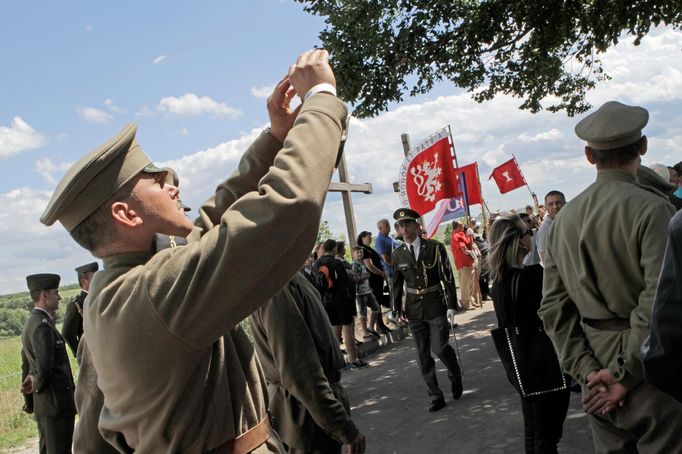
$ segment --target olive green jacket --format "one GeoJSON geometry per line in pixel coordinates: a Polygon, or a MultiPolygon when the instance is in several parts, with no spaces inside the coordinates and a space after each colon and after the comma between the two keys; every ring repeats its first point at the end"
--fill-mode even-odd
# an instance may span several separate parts
{"type": "Polygon", "coordinates": [[[269,404],[273,425],[286,445],[308,452],[319,450],[323,430],[344,445],[354,440],[359,432],[350,418],[350,410],[345,391],[340,381],[344,360],[317,290],[304,276],[297,272],[289,283],[268,302],[249,317],[255,346],[268,383],[269,404]]]}
{"type": "Polygon", "coordinates": [[[323,205],[335,163],[347,113],[344,103],[329,94],[317,94],[306,101],[283,145],[264,132],[244,154],[235,173],[217,188],[215,195],[202,207],[195,229],[186,246],[160,251],[152,257],[147,251],[114,254],[103,258],[104,269],[94,275],[84,315],[84,328],[104,401],[98,427],[111,444],[122,433],[128,446],[143,453],[170,452],[195,453],[213,449],[242,434],[266,417],[267,396],[261,370],[250,341],[237,324],[279,291],[304,262],[317,235],[323,205]]]}
{"type": "Polygon", "coordinates": [[[584,383],[589,372],[607,367],[616,379],[630,390],[644,378],[639,350],[649,332],[651,309],[664,253],[668,223],[674,212],[673,206],[656,190],[639,186],[633,175],[618,170],[598,171],[597,180],[563,208],[556,217],[549,233],[543,285],[543,299],[539,313],[548,334],[559,352],[563,368],[576,379],[584,383]],[[624,331],[610,331],[598,330],[581,323],[582,318],[599,319],[627,318],[631,328],[624,331]]]}
{"type": "Polygon", "coordinates": [[[34,378],[34,391],[33,396],[34,414],[39,417],[61,417],[75,414],[74,393],[74,385],[65,342],[49,315],[40,309],[34,309],[25,323],[22,335],[22,345],[29,367],[29,372],[34,378]]]}
{"type": "Polygon", "coordinates": [[[420,252],[416,262],[405,243],[392,252],[392,260],[394,265],[393,289],[394,307],[399,310],[402,306],[403,286],[414,289],[422,290],[434,286],[440,287],[440,291],[417,295],[407,291],[406,297],[405,312],[408,319],[417,320],[431,320],[437,317],[446,315],[446,309],[458,309],[455,279],[445,247],[440,242],[421,238],[420,243],[420,252]]]}

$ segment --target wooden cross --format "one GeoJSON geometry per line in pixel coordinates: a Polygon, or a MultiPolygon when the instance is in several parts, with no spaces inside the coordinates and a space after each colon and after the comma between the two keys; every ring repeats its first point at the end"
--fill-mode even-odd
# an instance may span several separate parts
{"type": "Polygon", "coordinates": [[[374,191],[370,183],[359,184],[349,183],[346,165],[345,154],[342,154],[338,168],[339,178],[339,182],[331,182],[328,191],[331,192],[341,192],[348,235],[348,243],[351,247],[357,236],[357,232],[355,218],[353,209],[351,192],[361,192],[366,194],[370,194],[374,191]]]}

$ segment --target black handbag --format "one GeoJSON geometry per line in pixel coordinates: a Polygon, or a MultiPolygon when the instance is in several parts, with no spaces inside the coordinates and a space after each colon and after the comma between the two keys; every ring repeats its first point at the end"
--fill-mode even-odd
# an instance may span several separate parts
{"type": "Polygon", "coordinates": [[[533,323],[519,324],[516,319],[519,281],[520,273],[516,272],[512,279],[512,293],[511,318],[507,317],[510,325],[490,330],[493,341],[509,380],[523,398],[537,396],[567,389],[568,385],[566,378],[560,366],[556,351],[550,339],[542,328],[533,323]]]}

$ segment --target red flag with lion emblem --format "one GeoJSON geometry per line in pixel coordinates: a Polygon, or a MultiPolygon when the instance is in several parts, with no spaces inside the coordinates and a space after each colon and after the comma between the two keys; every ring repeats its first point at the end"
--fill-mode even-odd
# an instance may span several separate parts
{"type": "Polygon", "coordinates": [[[453,163],[454,152],[448,128],[443,128],[413,148],[405,159],[401,168],[399,181],[400,185],[400,195],[403,206],[408,206],[423,215],[433,210],[438,201],[455,197],[460,195],[458,174],[453,163]]]}

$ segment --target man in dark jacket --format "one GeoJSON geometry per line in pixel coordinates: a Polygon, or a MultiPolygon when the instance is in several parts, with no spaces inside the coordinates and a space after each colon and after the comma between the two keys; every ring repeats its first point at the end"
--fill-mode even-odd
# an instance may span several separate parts
{"type": "Polygon", "coordinates": [[[78,282],[81,288],[81,293],[74,298],[67,307],[62,330],[62,335],[69,346],[74,356],[76,356],[78,345],[83,333],[83,316],[82,316],[84,304],[89,290],[90,282],[95,272],[97,272],[99,267],[97,262],[92,262],[76,268],[75,270],[77,274],[78,282]]]}
{"type": "Polygon", "coordinates": [[[27,284],[35,307],[25,324],[22,334],[22,346],[29,365],[29,374],[22,384],[22,393],[33,393],[34,411],[40,437],[39,445],[40,453],[53,454],[70,453],[72,441],[75,414],[74,385],[64,339],[55,326],[52,314],[56,312],[61,298],[58,291],[60,276],[53,274],[38,274],[27,276],[27,284]]]}
{"type": "Polygon", "coordinates": [[[405,243],[393,251],[392,258],[395,269],[393,288],[394,305],[398,310],[402,309],[403,284],[406,292],[405,313],[415,341],[420,369],[427,386],[431,402],[428,411],[433,412],[442,409],[445,405],[444,396],[438,385],[434,360],[429,351],[433,351],[447,368],[454,400],[459,399],[463,392],[460,366],[453,348],[449,344],[449,328],[448,321],[452,322],[458,307],[455,283],[448,256],[444,246],[436,241],[419,237],[417,219],[421,216],[412,209],[402,208],[394,212],[394,217],[399,223],[399,231],[402,235],[405,243]]]}
{"type": "Polygon", "coordinates": [[[678,211],[670,222],[668,240],[653,306],[652,313],[650,336],[643,346],[642,351],[645,379],[651,384],[682,402],[682,383],[680,379],[682,372],[682,211],[678,211]]]}

